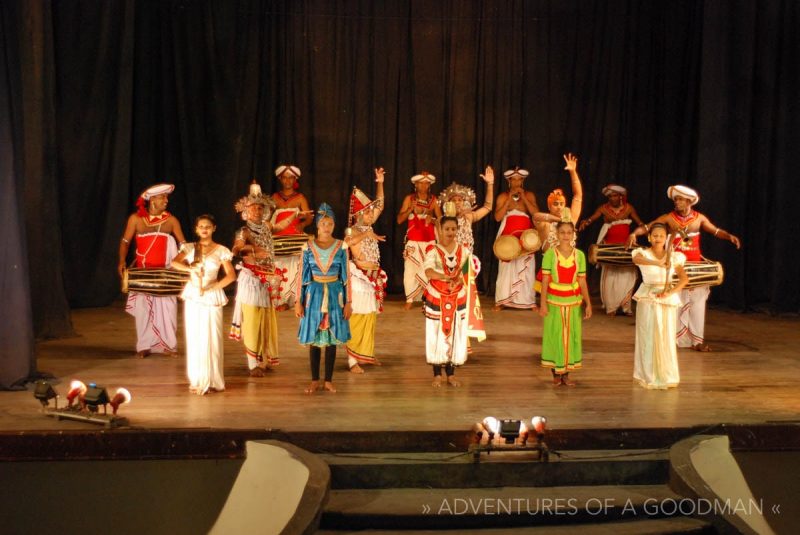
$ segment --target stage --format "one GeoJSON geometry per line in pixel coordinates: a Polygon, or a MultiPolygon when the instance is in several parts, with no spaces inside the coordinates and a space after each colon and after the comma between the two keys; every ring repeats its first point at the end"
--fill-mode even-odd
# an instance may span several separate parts
{"type": "MultiPolygon", "coordinates": [[[[309,379],[307,350],[295,341],[298,321],[290,311],[278,313],[281,364],[262,378],[249,378],[241,343],[225,340],[226,391],[201,397],[189,393],[183,355],[173,358],[157,355],[142,359],[134,358],[135,332],[133,319],[124,312],[122,300],[104,308],[73,310],[72,318],[77,337],[47,341],[37,344],[38,370],[55,375],[54,386],[63,399],[72,378],[104,385],[111,391],[121,385],[131,390],[133,401],[119,410],[135,431],[202,429],[206,431],[276,429],[286,432],[361,432],[416,431],[466,432],[486,415],[521,419],[544,414],[552,430],[687,428],[726,424],[798,423],[800,419],[800,354],[800,319],[709,309],[705,335],[714,352],[705,353],[679,349],[681,382],[677,390],[649,391],[633,384],[634,317],[596,315],[584,323],[584,368],[573,374],[577,387],[552,387],[549,371],[538,366],[542,319],[531,311],[515,310],[491,311],[492,300],[483,299],[488,340],[474,344],[468,362],[455,373],[463,386],[432,388],[432,373],[424,358],[424,319],[419,304],[405,312],[399,299],[390,299],[378,321],[377,352],[383,366],[365,366],[365,375],[349,374],[344,349],[339,349],[334,380],[338,393],[304,394],[309,379]]],[[[99,430],[97,425],[46,418],[30,391],[0,392],[0,428],[3,432],[99,430]]],[[[183,328],[179,327],[179,350],[183,349],[183,328]]],[[[225,308],[226,325],[233,307],[225,308]]]]}

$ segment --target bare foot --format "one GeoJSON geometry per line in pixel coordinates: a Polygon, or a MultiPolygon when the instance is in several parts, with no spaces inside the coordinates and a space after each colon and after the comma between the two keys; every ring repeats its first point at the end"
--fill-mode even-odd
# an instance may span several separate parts
{"type": "Polygon", "coordinates": [[[150,355],[150,351],[148,350],[144,350],[137,352],[135,356],[138,358],[142,359],[150,355]]]}
{"type": "Polygon", "coordinates": [[[286,304],[282,304],[275,307],[276,312],[277,311],[284,311],[288,310],[289,306],[286,304]]]}
{"type": "Polygon", "coordinates": [[[607,315],[610,317],[614,317],[618,314],[617,313],[616,311],[610,311],[612,312],[607,312],[607,315]]]}
{"type": "Polygon", "coordinates": [[[497,305],[497,304],[492,307],[492,311],[497,312],[501,311],[503,308],[503,306],[501,305],[497,305]]]}
{"type": "Polygon", "coordinates": [[[265,374],[263,369],[259,367],[256,367],[249,370],[249,376],[257,378],[264,377],[265,374]]]}
{"type": "Polygon", "coordinates": [[[450,386],[457,387],[461,386],[460,382],[456,380],[454,376],[448,376],[447,381],[450,386]]]}
{"type": "Polygon", "coordinates": [[[441,376],[435,376],[434,381],[433,379],[432,386],[435,387],[441,387],[442,380],[441,376]]]}
{"type": "Polygon", "coordinates": [[[407,301],[404,305],[403,309],[407,311],[407,310],[411,310],[413,306],[413,302],[409,302],[407,301]]]}
{"type": "Polygon", "coordinates": [[[576,386],[576,382],[570,380],[568,376],[568,374],[563,374],[561,377],[561,382],[563,385],[573,387],[571,386],[576,386]]]}
{"type": "Polygon", "coordinates": [[[363,374],[365,373],[363,369],[357,364],[356,364],[349,368],[349,372],[356,374],[363,374]]]}
{"type": "Polygon", "coordinates": [[[625,316],[630,317],[634,315],[633,311],[628,310],[623,312],[625,316]]]}
{"type": "Polygon", "coordinates": [[[553,375],[553,385],[555,386],[559,386],[562,384],[562,380],[560,375],[553,375]]]}
{"type": "Polygon", "coordinates": [[[166,351],[162,354],[166,357],[177,358],[178,356],[178,352],[174,350],[169,350],[167,351],[166,351]]]}
{"type": "Polygon", "coordinates": [[[376,357],[372,365],[378,366],[382,366],[382,364],[376,357]]]}
{"type": "Polygon", "coordinates": [[[310,384],[304,391],[307,394],[312,394],[316,392],[318,390],[320,390],[319,383],[319,381],[314,381],[312,380],[310,384]]]}
{"type": "Polygon", "coordinates": [[[531,307],[530,310],[534,312],[538,313],[539,308],[537,304],[534,303],[531,307]]]}
{"type": "Polygon", "coordinates": [[[337,391],[332,382],[326,381],[324,383],[324,390],[328,391],[329,392],[336,393],[337,391]]]}
{"type": "Polygon", "coordinates": [[[704,343],[699,343],[692,346],[692,349],[699,352],[710,352],[712,351],[709,345],[708,345],[704,343]]]}

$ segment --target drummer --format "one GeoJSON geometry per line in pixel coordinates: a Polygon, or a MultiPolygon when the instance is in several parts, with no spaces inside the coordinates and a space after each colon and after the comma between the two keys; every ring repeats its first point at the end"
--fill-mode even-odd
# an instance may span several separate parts
{"type": "MultiPolygon", "coordinates": [[[[596,243],[622,246],[626,244],[632,220],[638,225],[644,225],[635,209],[627,200],[627,190],[622,186],[612,183],[603,188],[602,192],[609,201],[602,205],[587,219],[578,224],[578,231],[582,231],[597,220],[603,218],[604,223],[600,230],[596,243]]],[[[626,316],[632,316],[632,297],[637,278],[637,270],[635,265],[628,266],[607,264],[601,264],[602,270],[600,287],[601,299],[608,315],[614,316],[620,308],[626,316]]]]}
{"type": "MultiPolygon", "coordinates": [[[[637,238],[647,233],[650,225],[657,223],[665,223],[674,235],[673,250],[681,252],[686,256],[687,263],[703,261],[700,244],[700,230],[711,233],[715,237],[733,243],[738,250],[741,245],[739,238],[715,225],[703,214],[691,208],[699,202],[699,194],[693,189],[684,185],[675,185],[668,188],[667,195],[674,203],[674,210],[659,217],[648,225],[639,226],[629,236],[627,246],[630,248],[635,247],[637,238]]],[[[710,293],[710,286],[699,286],[681,291],[682,306],[679,313],[677,339],[678,347],[690,347],[697,351],[706,352],[711,350],[704,340],[704,330],[706,302],[710,293]]]]}
{"type": "MultiPolygon", "coordinates": [[[[168,195],[174,191],[174,184],[158,184],[145,189],[137,200],[137,212],[129,216],[120,244],[118,254],[118,272],[121,278],[125,269],[130,242],[135,236],[136,242],[135,267],[140,268],[164,269],[178,253],[178,246],[186,242],[178,220],[166,210],[168,203],[168,195]]],[[[136,357],[143,358],[152,353],[161,353],[171,356],[176,356],[177,342],[176,334],[177,324],[177,296],[155,296],[129,291],[125,310],[135,318],[137,334],[136,357]]]]}
{"type": "MultiPolygon", "coordinates": [[[[529,174],[528,170],[517,167],[504,171],[508,186],[508,191],[499,194],[493,216],[500,224],[496,239],[508,235],[518,237],[526,230],[533,228],[532,217],[538,210],[535,194],[524,189],[524,180],[529,174]]],[[[525,309],[535,309],[537,305],[533,285],[536,271],[534,253],[530,252],[509,260],[500,260],[496,285],[494,311],[498,311],[505,307],[525,309]]]]}
{"type": "MultiPolygon", "coordinates": [[[[279,181],[281,189],[273,193],[272,198],[277,207],[274,216],[274,223],[278,224],[285,218],[293,219],[292,223],[283,230],[274,232],[274,236],[306,236],[303,230],[313,219],[313,213],[310,209],[307,198],[299,190],[299,184],[298,180],[301,176],[301,170],[293,165],[285,164],[278,166],[275,170],[275,175],[279,181]],[[298,211],[302,213],[295,218],[294,216],[298,211]]],[[[276,310],[287,310],[293,303],[295,297],[300,261],[299,249],[296,254],[280,255],[275,257],[275,265],[283,274],[283,282],[280,287],[280,296],[275,304],[276,310]]]]}
{"type": "MultiPolygon", "coordinates": [[[[251,377],[263,377],[265,369],[279,365],[277,322],[271,294],[272,286],[281,286],[276,274],[272,233],[287,229],[303,213],[296,211],[290,216],[273,226],[270,220],[276,204],[269,196],[263,194],[259,185],[253,180],[247,196],[241,198],[235,205],[235,209],[246,223],[236,234],[231,251],[236,256],[241,255],[243,259],[237,281],[237,293],[230,335],[232,339],[243,340],[249,371],[251,377]]],[[[275,298],[279,295],[276,287],[275,298]]]]}

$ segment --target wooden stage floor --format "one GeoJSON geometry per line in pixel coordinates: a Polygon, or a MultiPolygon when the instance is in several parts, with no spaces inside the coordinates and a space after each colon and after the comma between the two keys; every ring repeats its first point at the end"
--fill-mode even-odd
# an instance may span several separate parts
{"type": "MultiPolygon", "coordinates": [[[[419,304],[410,312],[403,311],[401,301],[389,300],[383,315],[379,317],[377,348],[383,367],[368,367],[364,376],[347,373],[345,351],[339,350],[334,381],[339,393],[303,394],[309,379],[307,350],[296,343],[297,321],[291,312],[279,313],[281,365],[263,378],[249,378],[241,344],[225,340],[226,391],[201,397],[188,393],[184,359],[157,356],[141,359],[133,358],[135,333],[133,319],[124,313],[122,301],[106,308],[74,310],[72,318],[78,337],[44,342],[37,345],[38,370],[57,376],[57,391],[64,396],[73,377],[113,388],[124,385],[133,393],[133,403],[120,409],[135,429],[205,428],[220,429],[279,429],[291,431],[467,430],[486,415],[523,419],[538,414],[547,416],[551,429],[684,427],[720,423],[751,424],[769,422],[799,423],[800,419],[800,320],[711,309],[708,313],[706,335],[715,352],[702,354],[688,350],[679,351],[682,383],[676,390],[650,392],[632,383],[634,318],[597,315],[584,323],[584,369],[572,375],[579,384],[574,388],[550,386],[550,373],[538,365],[541,336],[541,318],[530,311],[490,311],[491,302],[484,302],[488,339],[475,347],[466,365],[456,371],[462,387],[431,387],[431,371],[424,358],[424,321],[419,304]]],[[[98,429],[92,424],[57,420],[43,416],[31,392],[1,392],[0,397],[0,431],[98,429]]],[[[226,326],[233,307],[226,307],[226,326]]]]}

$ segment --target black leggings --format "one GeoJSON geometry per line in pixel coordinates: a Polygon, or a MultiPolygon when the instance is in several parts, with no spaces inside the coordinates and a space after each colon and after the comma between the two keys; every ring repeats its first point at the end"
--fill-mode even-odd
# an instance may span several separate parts
{"type": "MultiPolygon", "coordinates": [[[[319,379],[321,356],[321,347],[311,345],[309,353],[312,381],[318,381],[319,379]]],[[[336,345],[325,346],[325,382],[331,382],[333,373],[336,355],[336,345]]]]}
{"type": "Polygon", "coordinates": [[[449,363],[444,365],[432,365],[434,377],[442,376],[441,375],[442,368],[444,368],[447,377],[454,375],[454,367],[452,363],[449,363]]]}

